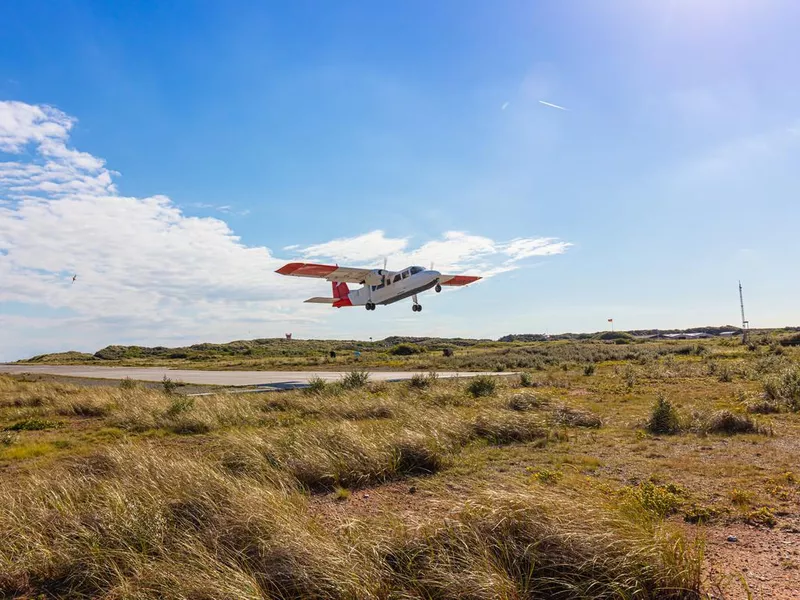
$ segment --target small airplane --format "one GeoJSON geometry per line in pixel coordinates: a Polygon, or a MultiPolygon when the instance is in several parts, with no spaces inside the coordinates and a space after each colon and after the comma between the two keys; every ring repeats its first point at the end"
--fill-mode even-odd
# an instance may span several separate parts
{"type": "Polygon", "coordinates": [[[332,298],[320,297],[309,298],[306,303],[330,304],[337,308],[349,306],[364,306],[369,311],[375,310],[377,305],[387,305],[411,297],[413,302],[412,310],[419,313],[422,309],[422,305],[418,303],[417,294],[434,288],[437,293],[442,291],[442,286],[464,286],[482,278],[477,276],[455,275],[446,275],[434,270],[413,265],[400,271],[390,271],[385,268],[377,269],[357,268],[296,262],[287,264],[275,272],[283,275],[326,279],[332,283],[332,298]],[[362,287],[351,291],[348,287],[348,283],[360,284],[362,287]]]}

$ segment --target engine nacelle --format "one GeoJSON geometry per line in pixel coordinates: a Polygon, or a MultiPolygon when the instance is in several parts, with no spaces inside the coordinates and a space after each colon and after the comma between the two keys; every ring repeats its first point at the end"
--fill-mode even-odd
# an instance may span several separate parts
{"type": "Polygon", "coordinates": [[[365,284],[370,285],[379,285],[384,283],[384,278],[389,276],[391,273],[390,271],[382,269],[374,269],[368,273],[365,279],[365,284]]]}

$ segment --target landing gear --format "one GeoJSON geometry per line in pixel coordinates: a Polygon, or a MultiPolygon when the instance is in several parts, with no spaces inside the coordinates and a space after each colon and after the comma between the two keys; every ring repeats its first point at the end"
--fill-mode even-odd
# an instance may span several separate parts
{"type": "Polygon", "coordinates": [[[371,311],[375,310],[376,306],[375,304],[371,302],[367,302],[365,306],[366,310],[371,311]]]}
{"type": "Polygon", "coordinates": [[[434,289],[436,293],[440,293],[442,291],[442,287],[441,284],[437,283],[434,289]]]}
{"type": "Polygon", "coordinates": [[[417,296],[415,293],[412,297],[413,302],[412,309],[413,312],[421,312],[422,308],[422,305],[418,303],[417,296]]]}

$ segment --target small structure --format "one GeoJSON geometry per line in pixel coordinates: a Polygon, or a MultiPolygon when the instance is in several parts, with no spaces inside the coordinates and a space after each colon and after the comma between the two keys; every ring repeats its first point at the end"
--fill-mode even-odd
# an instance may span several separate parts
{"type": "Polygon", "coordinates": [[[292,333],[285,333],[285,336],[286,340],[291,340],[292,338],[292,333]]]}

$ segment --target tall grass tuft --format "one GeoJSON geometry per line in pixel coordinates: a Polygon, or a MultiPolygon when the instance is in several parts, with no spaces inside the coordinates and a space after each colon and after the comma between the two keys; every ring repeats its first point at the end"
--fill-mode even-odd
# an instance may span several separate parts
{"type": "Polygon", "coordinates": [[[346,389],[358,389],[367,385],[369,378],[369,372],[362,370],[353,370],[342,377],[341,385],[346,389]]]}
{"type": "Polygon", "coordinates": [[[477,376],[472,378],[467,387],[467,393],[476,398],[490,396],[494,395],[496,390],[497,385],[496,381],[493,377],[485,376],[477,376]]]}

